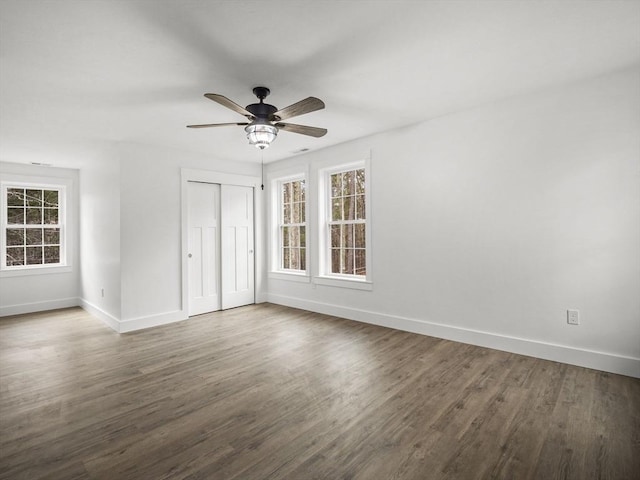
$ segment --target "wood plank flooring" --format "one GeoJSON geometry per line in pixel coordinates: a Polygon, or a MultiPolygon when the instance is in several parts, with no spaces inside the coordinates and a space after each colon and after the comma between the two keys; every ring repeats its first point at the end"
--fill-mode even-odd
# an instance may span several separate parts
{"type": "Polygon", "coordinates": [[[401,479],[640,479],[640,380],[369,325],[269,304],[261,304],[196,317],[183,322],[120,336],[78,308],[0,319],[0,479],[192,479],[349,479],[356,480],[401,479]]]}

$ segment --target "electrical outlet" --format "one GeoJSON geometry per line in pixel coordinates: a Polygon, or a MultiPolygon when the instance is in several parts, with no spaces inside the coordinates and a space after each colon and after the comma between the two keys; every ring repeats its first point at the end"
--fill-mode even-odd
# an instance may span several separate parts
{"type": "Polygon", "coordinates": [[[571,325],[580,325],[580,321],[579,310],[574,309],[571,309],[567,310],[567,323],[571,325]]]}

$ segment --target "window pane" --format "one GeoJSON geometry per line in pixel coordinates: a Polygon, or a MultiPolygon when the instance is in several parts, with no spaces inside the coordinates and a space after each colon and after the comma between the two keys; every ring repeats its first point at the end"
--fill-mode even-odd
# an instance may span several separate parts
{"type": "Polygon", "coordinates": [[[292,223],[291,220],[291,204],[285,204],[283,210],[283,223],[288,224],[288,223],[292,223]]]}
{"type": "Polygon", "coordinates": [[[342,273],[347,274],[354,274],[354,249],[344,249],[342,257],[343,258],[342,273]]]}
{"type": "Polygon", "coordinates": [[[25,201],[24,200],[25,196],[24,195],[24,189],[12,188],[7,188],[7,206],[24,206],[25,201]]]}
{"type": "Polygon", "coordinates": [[[306,200],[306,184],[304,180],[301,180],[300,183],[300,201],[305,202],[306,200]]]}
{"type": "Polygon", "coordinates": [[[343,196],[351,195],[355,195],[355,171],[351,170],[353,171],[344,172],[343,181],[343,196]]]}
{"type": "Polygon", "coordinates": [[[343,199],[344,211],[344,220],[355,220],[355,196],[348,196],[343,199]]]}
{"type": "Polygon", "coordinates": [[[44,228],[44,245],[54,245],[60,243],[60,230],[53,228],[44,228]]]}
{"type": "Polygon", "coordinates": [[[284,183],[282,184],[283,194],[283,203],[291,203],[292,200],[291,195],[291,183],[284,183]]]}
{"type": "Polygon", "coordinates": [[[363,249],[355,249],[355,275],[366,275],[366,251],[363,249]]]}
{"type": "Polygon", "coordinates": [[[41,190],[26,189],[26,202],[27,206],[38,207],[42,206],[43,191],[41,190]]]}
{"type": "Polygon", "coordinates": [[[341,250],[340,249],[334,248],[335,249],[331,249],[331,272],[334,273],[341,273],[340,268],[340,254],[341,250]]]}
{"type": "Polygon", "coordinates": [[[25,229],[6,229],[6,246],[16,246],[25,244],[25,229]]]}
{"type": "Polygon", "coordinates": [[[355,193],[358,194],[364,194],[365,192],[365,170],[363,169],[359,169],[355,171],[356,175],[356,189],[355,193]]]}
{"type": "Polygon", "coordinates": [[[356,218],[359,219],[365,219],[366,217],[366,211],[365,196],[363,195],[358,195],[356,198],[356,218]]]}
{"type": "Polygon", "coordinates": [[[332,215],[331,217],[333,221],[342,220],[342,211],[343,199],[341,198],[336,198],[332,200],[332,215]]]}
{"type": "Polygon", "coordinates": [[[348,225],[343,225],[342,230],[342,246],[346,248],[354,248],[354,229],[352,223],[348,225]]]}
{"type": "Polygon", "coordinates": [[[25,220],[24,213],[24,207],[14,208],[9,207],[7,210],[7,224],[24,224],[25,220]]]}
{"type": "Polygon", "coordinates": [[[283,259],[282,257],[283,263],[283,268],[285,269],[289,269],[290,267],[290,249],[288,248],[283,248],[283,259]]]}
{"type": "Polygon", "coordinates": [[[354,231],[355,235],[354,246],[357,248],[365,248],[366,246],[365,233],[366,229],[365,224],[360,223],[354,225],[354,231]]]}
{"type": "Polygon", "coordinates": [[[341,245],[341,225],[331,225],[331,248],[339,248],[341,245]]]}
{"type": "Polygon", "coordinates": [[[60,263],[60,251],[58,246],[44,246],[44,264],[60,263]]]}
{"type": "Polygon", "coordinates": [[[58,224],[59,222],[59,210],[57,209],[51,209],[45,208],[44,211],[44,223],[47,224],[58,224]]]}
{"type": "Polygon", "coordinates": [[[59,205],[58,195],[58,191],[52,190],[44,190],[43,196],[44,198],[44,206],[49,207],[58,207],[59,205]]]}
{"type": "Polygon", "coordinates": [[[291,227],[282,227],[282,243],[284,247],[290,246],[289,245],[289,228],[291,227]]]}
{"type": "Polygon", "coordinates": [[[302,204],[298,202],[292,204],[292,223],[301,223],[302,219],[301,210],[301,206],[302,204]]]}
{"type": "Polygon", "coordinates": [[[26,265],[42,264],[42,247],[26,247],[26,265]]]}
{"type": "Polygon", "coordinates": [[[306,250],[305,248],[301,248],[300,251],[300,270],[306,270],[306,250]]]}
{"type": "Polygon", "coordinates": [[[291,257],[290,268],[295,270],[299,270],[300,268],[300,262],[299,249],[297,248],[292,248],[291,251],[291,257]]]}
{"type": "Polygon", "coordinates": [[[292,247],[299,247],[300,237],[299,227],[289,227],[289,246],[292,247]]]}
{"type": "Polygon", "coordinates": [[[300,246],[302,247],[306,247],[306,227],[302,226],[300,228],[299,226],[300,238],[300,246]]]}
{"type": "Polygon", "coordinates": [[[26,245],[42,245],[43,233],[42,229],[38,228],[30,228],[26,230],[26,245]]]}
{"type": "Polygon", "coordinates": [[[293,202],[300,202],[301,200],[301,185],[300,181],[294,181],[296,182],[292,182],[293,198],[292,197],[293,202]]]}
{"type": "Polygon", "coordinates": [[[342,176],[339,172],[338,174],[332,174],[331,177],[331,198],[343,196],[342,195],[342,176]]]}
{"type": "Polygon", "coordinates": [[[13,266],[24,265],[24,247],[6,247],[6,262],[7,266],[13,266]]]}
{"type": "Polygon", "coordinates": [[[301,203],[300,204],[300,223],[304,223],[306,222],[306,218],[305,203],[303,202],[301,203]]]}
{"type": "Polygon", "coordinates": [[[26,211],[26,224],[42,224],[42,209],[40,208],[27,208],[26,211]]]}

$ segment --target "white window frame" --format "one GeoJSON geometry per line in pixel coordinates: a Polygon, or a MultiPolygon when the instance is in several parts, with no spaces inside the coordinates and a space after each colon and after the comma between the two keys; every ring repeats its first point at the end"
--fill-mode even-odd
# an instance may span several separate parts
{"type": "Polygon", "coordinates": [[[270,236],[271,246],[269,278],[306,282],[310,282],[310,233],[309,210],[310,197],[308,176],[306,172],[297,172],[294,173],[278,176],[270,181],[271,196],[271,234],[270,236]],[[281,227],[283,224],[283,202],[282,185],[288,183],[301,180],[305,182],[305,222],[302,224],[297,224],[305,227],[305,270],[301,270],[287,269],[283,268],[283,256],[282,258],[283,241],[281,233],[281,227]]]}
{"type": "Polygon", "coordinates": [[[67,220],[68,216],[68,199],[70,182],[60,178],[59,182],[53,179],[42,180],[34,177],[34,181],[24,180],[5,180],[0,183],[0,192],[1,196],[0,203],[0,224],[1,228],[0,237],[0,273],[1,277],[70,272],[71,268],[68,249],[69,245],[67,240],[68,230],[67,220]],[[10,266],[6,264],[6,229],[15,227],[15,225],[9,225],[7,215],[7,190],[11,188],[18,188],[44,190],[55,190],[59,192],[58,222],[57,226],[60,230],[60,263],[10,266]]]}
{"type": "Polygon", "coordinates": [[[314,279],[314,283],[322,285],[351,288],[363,290],[373,290],[372,274],[371,270],[372,262],[371,229],[371,176],[370,159],[333,166],[319,170],[318,221],[320,227],[318,236],[319,254],[319,274],[314,279]],[[331,175],[347,171],[361,169],[365,169],[365,244],[366,266],[366,276],[335,273],[331,272],[331,251],[330,226],[332,222],[331,215],[331,175]]]}

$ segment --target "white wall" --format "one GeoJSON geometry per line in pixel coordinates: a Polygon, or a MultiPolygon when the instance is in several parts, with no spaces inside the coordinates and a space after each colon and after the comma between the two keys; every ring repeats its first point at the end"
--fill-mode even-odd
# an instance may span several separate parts
{"type": "MultiPolygon", "coordinates": [[[[270,279],[267,286],[270,301],[457,340],[633,375],[640,375],[640,72],[635,69],[496,103],[272,164],[267,168],[271,175],[295,165],[309,165],[313,199],[318,167],[334,161],[356,161],[371,153],[371,209],[374,289],[370,292],[270,279]],[[566,309],[580,309],[582,325],[566,325],[566,309]]],[[[312,205],[311,218],[317,218],[317,207],[312,205]]]]}
{"type": "Polygon", "coordinates": [[[9,315],[74,306],[78,304],[80,275],[79,270],[78,239],[78,171],[73,169],[66,169],[5,162],[0,162],[0,174],[4,180],[13,174],[45,182],[49,180],[53,183],[60,181],[68,182],[70,186],[67,190],[67,241],[69,270],[59,273],[59,269],[50,270],[58,273],[42,273],[32,274],[34,271],[22,272],[16,277],[16,272],[4,273],[0,276],[0,316],[9,315]]]}
{"type": "Polygon", "coordinates": [[[121,250],[120,233],[120,176],[121,170],[116,148],[106,149],[104,153],[86,164],[80,171],[80,210],[81,220],[80,224],[81,258],[81,294],[83,307],[115,328],[121,314],[121,269],[120,254],[121,250]]]}

